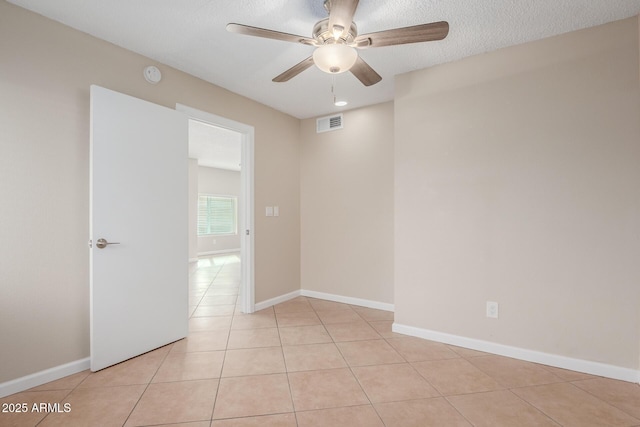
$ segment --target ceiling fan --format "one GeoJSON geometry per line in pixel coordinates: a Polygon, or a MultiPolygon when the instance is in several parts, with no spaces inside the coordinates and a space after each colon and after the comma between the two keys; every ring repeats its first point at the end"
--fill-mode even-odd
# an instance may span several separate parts
{"type": "Polygon", "coordinates": [[[380,82],[382,77],[358,55],[357,49],[362,49],[439,40],[445,39],[449,31],[449,23],[442,21],[388,30],[361,35],[357,34],[357,27],[353,19],[359,0],[324,0],[324,6],[330,16],[316,23],[312,32],[312,38],[234,23],[227,24],[226,28],[229,32],[290,42],[299,43],[317,47],[312,55],[274,78],[273,82],[286,82],[310,67],[314,64],[323,71],[332,74],[336,74],[349,71],[367,87],[380,82]]]}

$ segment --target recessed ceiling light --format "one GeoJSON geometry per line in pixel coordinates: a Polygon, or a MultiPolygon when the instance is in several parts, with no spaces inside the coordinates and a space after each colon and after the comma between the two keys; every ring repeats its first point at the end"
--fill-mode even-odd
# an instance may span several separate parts
{"type": "Polygon", "coordinates": [[[334,105],[340,107],[345,106],[349,103],[348,102],[343,100],[339,100],[334,102],[334,105]]]}

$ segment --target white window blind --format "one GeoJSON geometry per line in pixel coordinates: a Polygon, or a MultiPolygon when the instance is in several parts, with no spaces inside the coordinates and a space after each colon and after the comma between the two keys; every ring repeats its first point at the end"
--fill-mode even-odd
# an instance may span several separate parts
{"type": "Polygon", "coordinates": [[[217,196],[200,194],[198,197],[198,235],[212,235],[237,234],[237,198],[228,196],[217,196]]]}

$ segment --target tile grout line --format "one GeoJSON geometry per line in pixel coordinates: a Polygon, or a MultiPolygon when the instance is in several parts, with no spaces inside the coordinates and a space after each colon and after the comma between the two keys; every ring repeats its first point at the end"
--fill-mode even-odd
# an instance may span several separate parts
{"type": "MultiPolygon", "coordinates": [[[[369,403],[370,408],[371,407],[383,426],[387,426],[382,418],[376,409],[370,397],[366,392],[363,386],[358,378],[353,371],[352,366],[348,362],[344,354],[338,345],[330,334],[329,335],[333,341],[333,342],[351,374],[360,388],[361,391],[366,398],[369,403]]],[[[327,333],[329,333],[324,323],[321,319],[321,322],[327,333]]],[[[312,304],[310,304],[316,315],[320,318],[312,304]]],[[[356,312],[356,314],[364,320],[370,326],[368,322],[364,319],[356,312]]]]}
{"type": "MultiPolygon", "coordinates": [[[[512,388],[507,388],[506,391],[507,391],[513,395],[522,402],[530,406],[548,418],[553,422],[560,426],[564,425],[558,420],[557,420],[552,416],[537,406],[521,397],[512,391],[512,388]]],[[[525,388],[523,387],[513,387],[516,388],[525,388]]]]}
{"type": "MultiPolygon", "coordinates": [[[[139,404],[152,382],[160,368],[166,360],[171,350],[169,349],[158,366],[154,373],[149,380],[144,389],[136,401],[131,410],[125,419],[122,425],[124,427],[139,404]]],[[[170,343],[172,348],[174,343],[170,343]]]]}
{"type": "MultiPolygon", "coordinates": [[[[229,330],[227,334],[227,339],[225,344],[225,348],[224,352],[223,359],[220,369],[218,381],[216,389],[216,393],[214,399],[211,409],[211,414],[209,422],[210,426],[213,424],[213,420],[215,409],[219,394],[220,390],[220,386],[222,381],[222,375],[226,359],[230,336],[231,330],[231,325],[233,324],[233,320],[235,316],[235,306],[231,318],[231,322],[229,326],[229,330]]],[[[218,276],[220,272],[227,263],[226,260],[216,273],[205,293],[206,294],[213,284],[218,276]]]]}
{"type": "MultiPolygon", "coordinates": [[[[82,381],[72,389],[68,390],[68,393],[63,397],[62,397],[58,403],[62,404],[63,403],[65,399],[67,399],[76,388],[83,382],[84,382],[84,378],[83,381],[82,381]]],[[[52,413],[47,413],[42,419],[35,424],[37,426],[44,422],[50,415],[52,413]]]]}
{"type": "Polygon", "coordinates": [[[293,399],[293,393],[287,365],[287,361],[284,354],[284,350],[280,333],[280,326],[278,321],[277,314],[274,308],[274,318],[276,323],[276,327],[278,332],[278,336],[280,343],[280,347],[283,359],[284,366],[289,392],[289,396],[291,401],[291,405],[293,410],[294,419],[297,427],[298,426],[297,409],[296,411],[295,403],[293,399]]]}
{"type": "MultiPolygon", "coordinates": [[[[573,383],[583,381],[589,381],[593,379],[595,378],[591,378],[592,379],[580,380],[567,380],[566,382],[572,385],[578,389],[603,402],[621,411],[632,418],[636,419],[636,420],[640,421],[640,418],[636,417],[625,410],[617,406],[614,402],[610,402],[606,401],[595,395],[588,390],[585,390],[579,387],[575,384],[573,383]]],[[[604,379],[606,378],[600,377],[594,377],[596,378],[594,379],[600,378],[604,379]]]]}

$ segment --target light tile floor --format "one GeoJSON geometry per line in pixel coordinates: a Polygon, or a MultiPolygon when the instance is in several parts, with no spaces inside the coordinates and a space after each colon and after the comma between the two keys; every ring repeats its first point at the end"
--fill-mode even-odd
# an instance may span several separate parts
{"type": "Polygon", "coordinates": [[[1,399],[0,403],[53,403],[70,404],[71,413],[0,413],[0,426],[149,426],[164,425],[197,427],[272,426],[426,427],[471,426],[640,426],[640,386],[483,353],[391,333],[393,313],[309,298],[300,297],[250,315],[241,314],[237,306],[240,266],[237,254],[202,259],[190,269],[190,335],[185,339],[96,373],[83,372],[1,399]]]}

